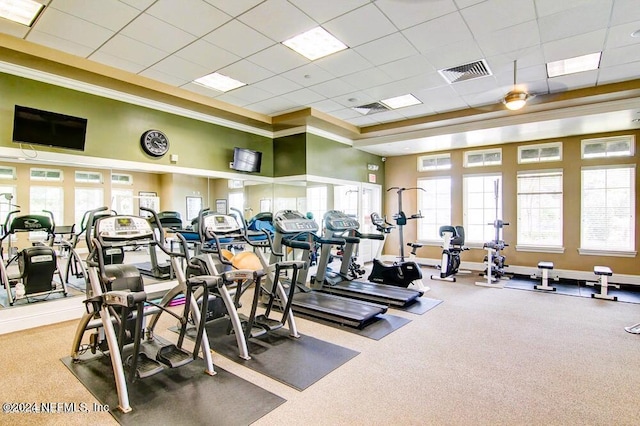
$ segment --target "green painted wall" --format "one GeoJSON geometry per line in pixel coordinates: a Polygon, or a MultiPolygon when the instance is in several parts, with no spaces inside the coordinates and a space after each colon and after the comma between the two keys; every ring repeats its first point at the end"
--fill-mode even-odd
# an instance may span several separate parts
{"type": "MultiPolygon", "coordinates": [[[[12,142],[14,104],[81,117],[88,119],[86,144],[84,155],[157,164],[170,164],[170,154],[179,154],[178,166],[228,172],[235,146],[261,151],[263,155],[261,176],[273,176],[273,145],[270,138],[256,135],[184,117],[89,94],[7,74],[0,74],[0,146],[18,148],[18,144],[12,142]],[[139,145],[140,136],[148,129],[162,130],[170,140],[170,152],[161,159],[154,159],[143,153],[139,145]]],[[[38,150],[78,154],[78,151],[54,149],[41,146],[33,146],[38,150]]]]}
{"type": "Polygon", "coordinates": [[[306,134],[297,134],[274,139],[274,177],[279,177],[303,175],[307,173],[306,158],[307,154],[306,143],[306,134]]]}

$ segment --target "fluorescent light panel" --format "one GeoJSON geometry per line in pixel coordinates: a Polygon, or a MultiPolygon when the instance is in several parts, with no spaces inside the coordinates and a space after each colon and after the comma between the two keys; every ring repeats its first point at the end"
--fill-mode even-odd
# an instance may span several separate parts
{"type": "Polygon", "coordinates": [[[405,107],[410,106],[421,104],[422,102],[416,98],[411,94],[408,94],[400,96],[379,101],[383,104],[392,109],[396,109],[405,107]]]}
{"type": "Polygon", "coordinates": [[[209,88],[212,88],[219,91],[226,92],[245,85],[247,84],[224,75],[223,75],[216,72],[199,78],[193,82],[209,88]]]}
{"type": "Polygon", "coordinates": [[[576,57],[547,63],[547,73],[549,78],[586,71],[598,69],[601,56],[601,52],[576,57]]]}
{"type": "Polygon", "coordinates": [[[329,55],[342,50],[347,49],[347,46],[329,33],[321,27],[317,27],[283,42],[283,44],[312,61],[329,55]]]}
{"type": "Polygon", "coordinates": [[[44,7],[44,5],[32,0],[0,0],[0,17],[13,21],[26,26],[31,26],[44,7]]]}

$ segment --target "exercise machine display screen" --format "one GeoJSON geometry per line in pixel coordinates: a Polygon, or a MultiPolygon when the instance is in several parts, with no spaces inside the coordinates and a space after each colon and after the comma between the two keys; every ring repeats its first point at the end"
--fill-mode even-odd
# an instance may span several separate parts
{"type": "Polygon", "coordinates": [[[240,231],[241,227],[235,217],[229,215],[215,214],[211,214],[203,217],[203,223],[205,234],[207,238],[213,238],[213,234],[228,234],[228,233],[240,231]]]}
{"type": "Polygon", "coordinates": [[[275,226],[278,231],[284,234],[288,233],[303,232],[317,232],[319,228],[317,223],[312,219],[308,218],[298,211],[284,210],[275,214],[273,221],[275,226]]]}
{"type": "Polygon", "coordinates": [[[357,230],[360,226],[359,222],[356,219],[349,216],[342,212],[335,210],[331,210],[326,213],[324,217],[324,223],[326,228],[331,231],[337,232],[341,232],[351,230],[357,230]]]}
{"type": "Polygon", "coordinates": [[[153,239],[153,231],[149,223],[145,218],[133,216],[109,216],[101,218],[96,222],[95,229],[95,233],[101,240],[116,241],[126,241],[142,239],[153,239]]]}

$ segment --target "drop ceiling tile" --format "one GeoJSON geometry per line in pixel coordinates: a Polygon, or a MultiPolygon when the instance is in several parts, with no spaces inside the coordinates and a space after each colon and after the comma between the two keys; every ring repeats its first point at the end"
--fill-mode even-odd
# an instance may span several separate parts
{"type": "Polygon", "coordinates": [[[136,74],[145,69],[146,65],[139,64],[123,58],[115,56],[109,53],[103,51],[99,51],[92,54],[89,58],[93,61],[101,63],[109,66],[127,71],[136,74]]]}
{"type": "Polygon", "coordinates": [[[339,110],[344,108],[343,106],[336,102],[330,99],[327,99],[320,101],[307,105],[310,107],[322,112],[329,113],[333,111],[339,110]]]}
{"type": "Polygon", "coordinates": [[[251,110],[256,112],[273,116],[299,109],[301,105],[289,100],[282,98],[272,98],[260,102],[254,103],[247,105],[247,108],[251,110]]]}
{"type": "Polygon", "coordinates": [[[178,85],[181,85],[189,81],[191,81],[209,74],[211,70],[207,68],[178,57],[174,55],[165,58],[153,65],[150,69],[178,78],[183,81],[178,85]]]}
{"type": "Polygon", "coordinates": [[[487,0],[454,0],[454,1],[459,9],[461,9],[469,7],[487,0]]]}
{"type": "Polygon", "coordinates": [[[288,0],[293,4],[319,23],[323,23],[353,10],[370,2],[368,0],[345,0],[324,2],[316,0],[288,0]]]}
{"type": "Polygon", "coordinates": [[[323,27],[333,35],[349,47],[354,47],[382,37],[398,31],[383,13],[371,3],[325,23],[323,27]]]}
{"type": "Polygon", "coordinates": [[[415,55],[405,58],[379,66],[378,68],[395,79],[402,79],[414,76],[420,74],[428,73],[436,71],[432,64],[422,55],[415,55]]]}
{"type": "Polygon", "coordinates": [[[376,99],[370,96],[366,93],[362,91],[357,91],[333,97],[332,100],[346,107],[355,107],[360,105],[364,105],[379,101],[381,99],[376,99]]]}
{"type": "Polygon", "coordinates": [[[598,70],[592,70],[568,75],[551,78],[549,80],[549,87],[552,92],[571,90],[593,86],[596,84],[598,74],[598,70]]]}
{"type": "Polygon", "coordinates": [[[375,4],[391,21],[398,29],[405,29],[423,22],[428,21],[453,12],[457,10],[455,3],[451,0],[441,0],[429,2],[428,6],[421,2],[416,1],[412,2],[407,1],[401,2],[394,0],[377,0],[375,4]]]}
{"type": "Polygon", "coordinates": [[[364,90],[369,95],[377,99],[384,99],[404,95],[409,93],[414,94],[414,93],[429,87],[437,87],[447,84],[443,78],[436,72],[431,73],[421,74],[409,78],[393,81],[387,84],[364,90]]]}
{"type": "Polygon", "coordinates": [[[542,17],[538,19],[540,29],[541,41],[544,43],[567,38],[586,33],[592,32],[606,28],[608,24],[611,11],[611,6],[610,1],[601,1],[591,1],[574,8],[566,10],[556,14],[542,17]],[[577,16],[581,18],[576,19],[577,16]]]}
{"type": "MultiPolygon", "coordinates": [[[[191,92],[199,94],[205,96],[218,99],[226,94],[221,91],[215,90],[192,82],[188,82],[180,87],[191,92]]],[[[227,102],[232,103],[226,99],[223,101],[227,102]]]]}
{"type": "Polygon", "coordinates": [[[377,120],[376,115],[378,114],[374,114],[370,115],[363,115],[359,117],[356,117],[345,120],[346,121],[351,124],[357,126],[364,126],[377,124],[381,123],[377,120]]]}
{"type": "Polygon", "coordinates": [[[38,21],[36,29],[41,32],[45,33],[60,39],[67,40],[80,45],[92,48],[97,48],[114,35],[114,32],[104,27],[99,26],[80,18],[68,14],[52,8],[47,8],[38,21]]]}
{"type": "Polygon", "coordinates": [[[611,27],[609,29],[606,42],[606,47],[607,49],[630,45],[635,45],[640,44],[640,38],[631,36],[632,33],[640,29],[640,22],[634,22],[632,23],[624,24],[611,27]]]}
{"type": "Polygon", "coordinates": [[[300,85],[292,81],[280,76],[276,75],[276,76],[271,77],[253,84],[253,86],[259,88],[268,92],[274,95],[280,95],[291,92],[301,89],[300,85]]]}
{"type": "Polygon", "coordinates": [[[371,67],[373,65],[352,49],[349,49],[338,52],[326,57],[314,61],[315,64],[335,76],[339,77],[357,72],[371,67]]]}
{"type": "Polygon", "coordinates": [[[611,24],[616,25],[636,21],[640,21],[640,9],[636,0],[617,0],[614,2],[613,9],[611,19],[611,24]]]}
{"type": "Polygon", "coordinates": [[[309,60],[285,46],[281,44],[276,44],[246,58],[250,61],[277,74],[282,73],[309,63],[311,62],[309,60]]]}
{"type": "Polygon", "coordinates": [[[398,33],[392,34],[354,48],[354,50],[374,65],[380,65],[398,60],[407,57],[418,54],[417,50],[410,44],[402,34],[398,33]]]}
{"type": "Polygon", "coordinates": [[[154,67],[153,68],[149,68],[139,73],[139,75],[146,77],[174,86],[179,87],[189,82],[190,80],[179,78],[173,75],[167,74],[162,72],[154,67]]]}
{"type": "Polygon", "coordinates": [[[421,116],[430,115],[434,114],[435,112],[431,106],[423,104],[416,105],[394,110],[406,118],[412,118],[421,116]]]}
{"type": "Polygon", "coordinates": [[[214,99],[230,104],[241,107],[245,107],[249,102],[248,103],[245,99],[241,99],[239,98],[234,96],[233,93],[224,93],[214,97],[216,98],[214,99]]]}
{"type": "Polygon", "coordinates": [[[383,84],[385,84],[393,80],[389,75],[376,68],[371,68],[342,77],[342,80],[354,87],[361,90],[366,89],[383,84]]]}
{"type": "Polygon", "coordinates": [[[314,85],[333,79],[336,76],[312,63],[308,64],[281,74],[282,76],[299,84],[306,87],[314,85]]]}
{"type": "Polygon", "coordinates": [[[566,59],[583,55],[599,52],[603,50],[607,32],[603,29],[597,31],[563,39],[545,43],[542,46],[545,57],[545,62],[549,62],[566,59]]]}
{"type": "Polygon", "coordinates": [[[635,79],[640,75],[640,61],[631,63],[627,63],[623,65],[609,66],[601,69],[598,78],[598,83],[599,85],[635,79]]]}
{"type": "MultiPolygon", "coordinates": [[[[640,43],[635,44],[605,51],[601,58],[600,68],[622,65],[628,63],[632,63],[640,60],[640,43]]],[[[634,77],[638,79],[638,76],[634,77]]]]}
{"type": "Polygon", "coordinates": [[[88,58],[93,60],[97,54],[102,53],[136,64],[142,65],[145,68],[152,65],[167,56],[166,52],[160,50],[138,41],[119,34],[117,34],[108,41],[96,52],[88,58]]]}
{"type": "Polygon", "coordinates": [[[535,5],[538,17],[541,17],[555,14],[570,9],[577,7],[584,3],[584,0],[565,0],[561,1],[555,0],[535,0],[535,5]]]}
{"type": "Polygon", "coordinates": [[[381,123],[395,121],[400,120],[404,118],[402,114],[398,111],[394,110],[388,110],[390,111],[379,112],[381,113],[376,113],[371,115],[377,122],[381,123]]]}
{"type": "Polygon", "coordinates": [[[240,60],[241,58],[228,51],[214,45],[202,39],[200,39],[192,43],[175,53],[176,56],[209,69],[209,73],[229,65],[240,60]]]}
{"type": "Polygon", "coordinates": [[[349,119],[362,117],[362,114],[358,113],[358,112],[351,108],[345,108],[340,110],[334,111],[331,114],[331,115],[342,120],[346,120],[349,119]]]}
{"type": "Polygon", "coordinates": [[[325,99],[325,97],[311,90],[306,88],[302,88],[288,93],[283,94],[282,96],[288,99],[301,105],[308,105],[325,99]]]}
{"type": "Polygon", "coordinates": [[[260,102],[265,100],[274,98],[273,94],[255,86],[256,85],[248,85],[231,90],[233,91],[225,92],[231,94],[235,97],[247,101],[247,104],[253,103],[260,102]]]}
{"type": "Polygon", "coordinates": [[[467,40],[458,42],[445,46],[435,48],[423,53],[424,56],[428,58],[430,63],[438,70],[444,69],[476,61],[484,58],[484,54],[474,40],[467,40]]]}
{"type": "Polygon", "coordinates": [[[129,5],[141,11],[147,9],[150,5],[154,3],[155,0],[120,0],[121,2],[129,5]]]}
{"type": "Polygon", "coordinates": [[[76,17],[113,31],[118,31],[135,18],[140,12],[140,10],[117,0],[103,0],[95,2],[89,2],[85,0],[55,0],[46,8],[50,10],[54,9],[76,17]]]}
{"type": "Polygon", "coordinates": [[[85,58],[95,51],[93,48],[81,45],[77,43],[67,40],[45,33],[33,29],[29,34],[27,38],[28,41],[53,48],[61,51],[85,58]]]}
{"type": "Polygon", "coordinates": [[[0,33],[7,34],[19,38],[24,38],[28,33],[30,28],[26,26],[8,20],[2,19],[0,21],[0,33]]]}
{"type": "Polygon", "coordinates": [[[328,98],[333,98],[333,97],[341,95],[355,91],[354,87],[339,79],[336,79],[328,81],[312,86],[308,88],[328,98]]]}
{"type": "Polygon", "coordinates": [[[485,76],[479,78],[453,83],[451,86],[455,91],[458,95],[463,96],[487,92],[498,89],[501,89],[501,87],[494,76],[485,76]]]}
{"type": "Polygon", "coordinates": [[[164,22],[148,14],[142,14],[123,29],[120,33],[125,36],[169,53],[174,52],[194,41],[196,37],[178,28],[164,22]]]}
{"type": "Polygon", "coordinates": [[[516,52],[531,47],[537,47],[540,43],[540,37],[538,29],[537,21],[534,20],[502,29],[489,33],[484,33],[476,37],[478,45],[485,57],[493,56],[501,53],[516,52]]]}
{"type": "Polygon", "coordinates": [[[402,31],[405,36],[419,51],[423,53],[438,48],[463,41],[472,41],[472,35],[463,19],[459,13],[455,12],[412,27],[402,31]],[[438,37],[433,36],[438,33],[438,37]]]}
{"type": "Polygon", "coordinates": [[[202,1],[190,2],[187,7],[176,7],[176,0],[159,0],[144,12],[198,37],[205,35],[231,19],[231,17],[225,13],[209,4],[202,1]]]}
{"type": "Polygon", "coordinates": [[[476,4],[460,11],[465,21],[475,36],[477,36],[536,19],[537,18],[533,0],[521,0],[517,1],[509,0],[494,0],[476,4]]]}
{"type": "Polygon", "coordinates": [[[268,78],[274,75],[272,72],[246,60],[241,60],[221,69],[219,72],[227,76],[248,84],[251,84],[268,78]]]}
{"type": "Polygon", "coordinates": [[[204,37],[206,41],[244,58],[263,49],[275,44],[275,42],[246,25],[236,20],[232,20],[204,37]]]}
{"type": "Polygon", "coordinates": [[[285,0],[273,0],[264,2],[237,18],[242,22],[277,42],[281,42],[304,32],[317,26],[318,24],[294,6],[285,0]]]}
{"type": "Polygon", "coordinates": [[[235,17],[243,13],[259,4],[265,0],[235,0],[231,1],[227,0],[204,0],[208,3],[214,6],[228,14],[235,17]]]}
{"type": "Polygon", "coordinates": [[[420,90],[413,93],[418,99],[438,113],[461,109],[467,107],[466,103],[455,91],[451,86],[447,85],[448,86],[442,86],[430,89],[420,90]]]}

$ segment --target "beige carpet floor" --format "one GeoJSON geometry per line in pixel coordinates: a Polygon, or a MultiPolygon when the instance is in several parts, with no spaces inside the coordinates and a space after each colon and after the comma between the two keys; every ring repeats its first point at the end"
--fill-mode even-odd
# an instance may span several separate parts
{"type": "MultiPolygon", "coordinates": [[[[640,336],[626,333],[623,327],[640,321],[640,305],[520,290],[484,288],[472,284],[478,277],[464,277],[455,283],[424,280],[432,289],[424,296],[444,300],[442,304],[422,316],[393,310],[392,314],[412,319],[410,323],[378,341],[300,319],[297,326],[302,333],[359,351],[359,355],[301,393],[213,353],[217,365],[286,399],[285,403],[258,421],[256,425],[615,425],[640,425],[640,336]]],[[[2,366],[0,393],[3,402],[74,402],[92,404],[96,401],[59,360],[69,353],[76,322],[68,322],[0,336],[0,361],[2,366]]],[[[58,425],[117,424],[107,413],[19,415],[2,413],[0,425],[58,425]]],[[[175,335],[167,333],[168,338],[175,339],[175,335]]]]}

